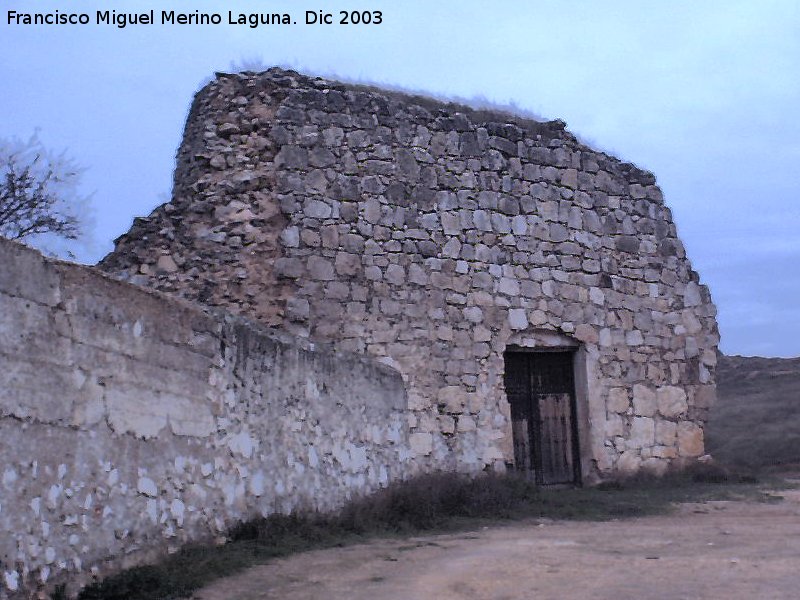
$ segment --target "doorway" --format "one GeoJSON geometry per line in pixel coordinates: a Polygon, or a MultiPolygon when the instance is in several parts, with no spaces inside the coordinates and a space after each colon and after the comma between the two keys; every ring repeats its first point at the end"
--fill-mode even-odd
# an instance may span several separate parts
{"type": "Polygon", "coordinates": [[[552,351],[506,352],[504,381],[511,412],[515,467],[542,485],[580,483],[579,451],[577,434],[574,371],[574,349],[552,351]]]}

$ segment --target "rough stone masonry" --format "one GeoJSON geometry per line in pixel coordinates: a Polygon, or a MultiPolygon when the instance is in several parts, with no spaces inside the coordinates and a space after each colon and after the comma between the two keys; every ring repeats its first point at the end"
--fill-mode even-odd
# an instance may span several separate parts
{"type": "Polygon", "coordinates": [[[509,349],[574,348],[580,464],[584,480],[646,467],[657,471],[703,454],[703,424],[713,397],[718,334],[713,303],[690,264],[653,174],[581,144],[560,121],[542,122],[391,92],[309,77],[275,68],[263,73],[221,74],[195,97],[179,152],[172,200],[133,225],[99,266],[120,278],[254,318],[266,324],[346,350],[371,355],[401,371],[408,393],[407,417],[414,460],[425,469],[442,468],[475,471],[513,461],[510,409],[504,387],[504,353],[509,349]]]}
{"type": "Polygon", "coordinates": [[[356,494],[364,494],[416,472],[409,445],[404,384],[397,372],[364,356],[336,353],[237,317],[204,312],[200,307],[113,279],[91,268],[45,259],[34,250],[0,239],[0,566],[0,598],[33,597],[56,582],[67,582],[71,593],[93,577],[154,559],[187,543],[220,538],[234,525],[253,516],[297,510],[334,510],[356,494]]]}

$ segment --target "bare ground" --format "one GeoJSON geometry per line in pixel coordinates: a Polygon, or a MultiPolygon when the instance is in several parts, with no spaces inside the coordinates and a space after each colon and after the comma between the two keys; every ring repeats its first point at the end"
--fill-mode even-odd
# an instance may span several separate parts
{"type": "Polygon", "coordinates": [[[780,492],[782,502],[732,501],[680,505],[671,515],[605,522],[546,521],[493,526],[474,532],[375,542],[345,548],[310,552],[271,562],[217,582],[192,596],[197,600],[262,600],[266,599],[383,600],[431,599],[444,600],[567,599],[666,600],[689,599],[800,599],[800,490],[780,492]]]}

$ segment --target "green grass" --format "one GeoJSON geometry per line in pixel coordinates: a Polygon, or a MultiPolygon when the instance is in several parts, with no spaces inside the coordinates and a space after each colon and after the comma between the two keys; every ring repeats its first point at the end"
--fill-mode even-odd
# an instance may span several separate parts
{"type": "Polygon", "coordinates": [[[336,514],[308,514],[274,515],[241,524],[229,533],[230,542],[220,546],[189,546],[155,564],[129,569],[86,588],[79,594],[80,599],[129,600],[149,600],[187,597],[195,590],[220,577],[232,574],[270,559],[308,550],[335,547],[361,542],[375,537],[402,536],[470,529],[500,520],[534,518],[604,520],[658,514],[668,511],[673,503],[743,497],[764,498],[762,487],[751,476],[741,476],[712,465],[698,465],[681,473],[669,473],[664,477],[641,476],[607,483],[595,488],[542,489],[517,476],[483,475],[475,478],[454,474],[427,475],[393,485],[372,495],[352,502],[336,514]]]}

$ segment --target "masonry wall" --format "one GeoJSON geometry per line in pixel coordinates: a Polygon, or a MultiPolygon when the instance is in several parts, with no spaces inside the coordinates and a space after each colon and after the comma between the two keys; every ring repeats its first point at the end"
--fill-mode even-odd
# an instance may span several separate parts
{"type": "Polygon", "coordinates": [[[714,395],[717,331],[711,295],[692,269],[653,174],[581,144],[560,121],[541,122],[271,69],[261,74],[221,75],[196,96],[179,153],[172,200],[132,226],[100,266],[118,277],[226,309],[341,348],[373,355],[399,369],[408,385],[414,459],[426,468],[477,470],[512,460],[509,407],[503,386],[503,352],[510,346],[539,347],[571,345],[579,349],[578,380],[585,383],[579,406],[584,478],[645,467],[663,471],[671,462],[689,460],[703,453],[703,424],[714,395]]]}
{"type": "Polygon", "coordinates": [[[299,508],[333,509],[350,497],[412,473],[403,383],[397,372],[365,358],[325,349],[272,333],[245,319],[206,313],[193,305],[111,279],[93,269],[45,259],[33,250],[0,239],[0,533],[0,597],[65,578],[74,586],[97,574],[142,561],[189,541],[220,537],[232,523],[248,517],[299,508]]]}

